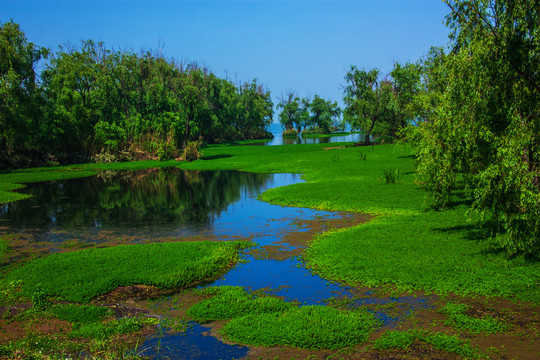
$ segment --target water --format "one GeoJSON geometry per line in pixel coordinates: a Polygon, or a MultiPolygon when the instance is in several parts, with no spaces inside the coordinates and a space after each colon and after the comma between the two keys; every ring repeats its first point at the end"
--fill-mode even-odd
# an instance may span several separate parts
{"type": "MultiPolygon", "coordinates": [[[[296,256],[295,250],[299,245],[290,240],[312,232],[316,222],[324,231],[324,223],[340,220],[350,215],[300,208],[276,206],[257,200],[257,195],[269,188],[302,182],[300,176],[291,174],[257,174],[234,171],[186,171],[174,168],[135,171],[108,172],[93,177],[31,184],[22,191],[34,195],[30,199],[2,205],[0,209],[0,234],[18,234],[30,239],[29,244],[48,244],[51,250],[60,249],[64,243],[75,240],[92,243],[141,243],[190,237],[201,240],[222,240],[249,238],[256,242],[260,251],[269,246],[284,247],[281,257],[246,255],[247,262],[240,264],[208,286],[232,285],[241,286],[249,290],[270,289],[272,293],[303,305],[323,304],[335,298],[350,298],[355,295],[352,289],[328,281],[310,272],[296,256]]],[[[140,348],[145,351],[144,356],[161,357],[179,354],[188,359],[213,359],[217,354],[225,360],[245,356],[247,348],[226,344],[208,334],[208,329],[195,323],[188,332],[180,334],[163,334],[149,338],[140,348]]],[[[389,315],[384,311],[373,311],[385,326],[394,326],[411,309],[429,307],[429,302],[424,298],[403,297],[399,298],[381,298],[367,292],[350,306],[395,303],[397,307],[405,309],[403,315],[389,315]]]]}
{"type": "MultiPolygon", "coordinates": [[[[342,136],[322,137],[317,137],[313,138],[309,137],[303,139],[301,135],[296,138],[284,137],[282,135],[283,130],[280,124],[272,123],[269,128],[269,131],[274,135],[273,139],[263,144],[268,145],[281,145],[304,144],[334,143],[337,142],[363,142],[365,139],[364,135],[357,133],[342,136]]],[[[346,131],[350,131],[350,129],[346,129],[346,131]]]]}

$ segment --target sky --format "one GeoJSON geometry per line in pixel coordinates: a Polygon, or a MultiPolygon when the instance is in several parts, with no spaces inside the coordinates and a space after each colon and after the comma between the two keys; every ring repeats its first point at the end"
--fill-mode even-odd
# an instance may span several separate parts
{"type": "Polygon", "coordinates": [[[364,69],[378,68],[384,76],[392,70],[394,62],[414,62],[426,54],[431,46],[447,46],[449,32],[443,22],[449,8],[440,0],[180,0],[135,1],[73,0],[0,0],[0,22],[4,23],[12,20],[20,25],[30,42],[57,51],[59,45],[79,45],[84,38],[104,42],[108,48],[134,50],[161,50],[168,57],[189,62],[194,61],[207,67],[218,76],[237,81],[250,81],[255,78],[270,90],[275,104],[283,93],[294,91],[301,97],[317,95],[342,104],[344,77],[351,64],[364,69]]]}

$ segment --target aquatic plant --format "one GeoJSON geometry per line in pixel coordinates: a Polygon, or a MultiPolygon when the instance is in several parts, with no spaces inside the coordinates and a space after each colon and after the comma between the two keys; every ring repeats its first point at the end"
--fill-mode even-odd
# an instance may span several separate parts
{"type": "Polygon", "coordinates": [[[448,303],[439,311],[448,317],[448,320],[444,324],[453,326],[463,330],[466,330],[472,333],[494,333],[501,332],[509,328],[509,326],[499,320],[492,317],[486,316],[479,318],[473,317],[467,314],[467,312],[470,308],[470,306],[465,304],[448,303]]]}

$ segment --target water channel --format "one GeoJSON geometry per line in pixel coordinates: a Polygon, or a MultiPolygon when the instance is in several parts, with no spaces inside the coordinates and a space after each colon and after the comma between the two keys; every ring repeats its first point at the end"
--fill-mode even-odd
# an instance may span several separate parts
{"type": "MultiPolygon", "coordinates": [[[[349,222],[367,220],[367,217],[300,208],[275,206],[258,200],[257,195],[267,189],[302,182],[300,176],[292,174],[258,174],[234,171],[186,171],[175,168],[136,171],[106,172],[92,177],[30,184],[23,191],[34,196],[26,200],[0,205],[0,235],[19,234],[25,245],[44,251],[60,251],[64,245],[74,242],[100,244],[104,246],[129,243],[146,243],[184,238],[196,240],[232,240],[250,238],[259,245],[255,250],[265,251],[271,248],[279,249],[279,256],[261,256],[256,251],[246,255],[247,262],[240,264],[209,286],[236,285],[251,290],[266,288],[276,295],[301,304],[322,304],[334,297],[356,297],[355,305],[395,303],[408,309],[429,307],[429,300],[420,297],[378,298],[375,293],[355,294],[349,288],[329,282],[306,269],[298,256],[302,249],[293,239],[314,231],[324,231],[340,221],[349,222]]],[[[169,334],[165,332],[149,338],[140,348],[145,349],[144,356],[192,359],[214,359],[218,355],[223,359],[241,358],[247,354],[248,348],[224,343],[216,338],[207,335],[208,329],[195,323],[185,334],[169,334]],[[161,344],[161,353],[157,352],[157,344],[161,344]]],[[[376,310],[375,315],[387,326],[394,326],[401,319],[376,310]]]]}

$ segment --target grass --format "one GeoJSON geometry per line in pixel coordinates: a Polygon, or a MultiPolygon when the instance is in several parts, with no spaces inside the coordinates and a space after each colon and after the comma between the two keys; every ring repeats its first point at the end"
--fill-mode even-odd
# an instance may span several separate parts
{"type": "Polygon", "coordinates": [[[74,324],[73,328],[69,335],[70,338],[83,338],[97,340],[106,340],[115,335],[133,333],[139,331],[144,325],[154,325],[157,323],[157,319],[153,318],[123,318],[105,323],[98,322],[88,323],[78,323],[74,324]]]}
{"type": "Polygon", "coordinates": [[[478,318],[467,315],[466,313],[471,307],[465,304],[448,303],[442,308],[440,312],[448,317],[448,321],[444,322],[446,324],[460,329],[469,331],[471,333],[484,333],[488,334],[493,333],[502,332],[508,329],[508,326],[504,323],[492,317],[486,316],[478,318]]]}
{"type": "Polygon", "coordinates": [[[99,249],[89,249],[66,253],[61,253],[34,260],[8,274],[6,281],[20,280],[24,283],[23,294],[29,297],[40,287],[49,295],[74,302],[87,302],[120,286],[126,286],[135,284],[152,285],[164,288],[188,287],[198,282],[218,276],[230,268],[238,259],[238,250],[251,246],[250,242],[207,242],[162,243],[138,245],[128,245],[99,249]]]}
{"type": "Polygon", "coordinates": [[[201,322],[207,322],[217,320],[230,320],[223,328],[221,333],[233,342],[251,345],[273,346],[278,345],[286,345],[300,348],[313,349],[337,349],[364,342],[379,325],[373,314],[364,310],[342,311],[333,308],[322,306],[308,306],[300,307],[277,298],[245,292],[241,287],[221,286],[223,287],[210,287],[199,292],[200,295],[210,296],[210,298],[197,303],[188,310],[188,314],[195,320],[201,322]]]}
{"type": "Polygon", "coordinates": [[[73,323],[93,323],[102,321],[105,317],[111,313],[109,307],[88,305],[64,304],[57,304],[52,307],[51,310],[55,318],[73,323]]]}
{"type": "Polygon", "coordinates": [[[223,286],[221,287],[212,287],[204,289],[200,294],[213,296],[209,299],[204,300],[191,307],[188,311],[188,315],[198,322],[205,323],[210,321],[235,318],[251,314],[261,314],[285,311],[295,306],[280,299],[266,296],[260,297],[246,292],[240,287],[223,286]]]}
{"type": "Polygon", "coordinates": [[[469,358],[474,359],[482,357],[482,354],[471,346],[469,341],[459,339],[457,336],[436,332],[431,332],[418,330],[401,331],[390,331],[386,332],[379,338],[375,342],[374,347],[377,349],[407,349],[415,342],[427,343],[437,349],[469,358]]]}
{"type": "Polygon", "coordinates": [[[0,237],[0,264],[3,264],[4,260],[7,256],[9,251],[7,239],[6,241],[5,239],[0,237]]]}
{"type": "Polygon", "coordinates": [[[306,306],[302,307],[294,307],[287,311],[261,314],[252,314],[232,319],[222,328],[221,333],[231,341],[244,344],[266,346],[275,346],[284,345],[307,349],[337,349],[358,344],[366,341],[371,333],[379,326],[379,322],[375,319],[374,315],[364,310],[350,311],[343,311],[323,306],[306,306]]]}

